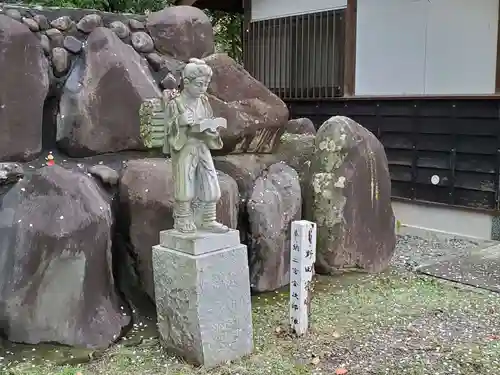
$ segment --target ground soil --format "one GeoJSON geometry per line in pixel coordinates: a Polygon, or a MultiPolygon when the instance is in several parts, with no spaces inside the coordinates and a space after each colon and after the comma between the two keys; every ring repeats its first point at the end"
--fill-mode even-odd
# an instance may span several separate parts
{"type": "Polygon", "coordinates": [[[384,273],[375,275],[353,273],[333,278],[321,277],[316,278],[311,317],[311,330],[305,338],[295,338],[287,329],[288,297],[286,292],[256,296],[253,301],[255,341],[255,353],[250,357],[210,370],[194,368],[163,352],[156,337],[155,330],[146,321],[137,323],[129,336],[104,353],[79,352],[53,347],[8,346],[0,356],[0,374],[47,375],[77,374],[128,375],[144,374],[153,375],[292,375],[306,374],[393,375],[408,374],[413,375],[436,374],[446,375],[475,374],[500,374],[500,295],[420,275],[414,272],[415,266],[458,252],[467,251],[481,245],[477,242],[457,239],[443,240],[427,240],[412,236],[400,236],[391,269],[384,273]],[[92,355],[91,362],[82,365],[70,364],[92,355]],[[54,360],[68,363],[64,366],[54,364],[54,360]]]}

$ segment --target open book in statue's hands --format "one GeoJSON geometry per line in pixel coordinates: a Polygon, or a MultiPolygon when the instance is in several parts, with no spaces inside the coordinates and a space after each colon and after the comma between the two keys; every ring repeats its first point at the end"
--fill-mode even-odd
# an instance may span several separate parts
{"type": "Polygon", "coordinates": [[[205,119],[200,122],[199,127],[199,132],[205,132],[203,131],[207,130],[210,132],[216,132],[219,128],[223,128],[226,129],[227,127],[227,119],[223,118],[218,117],[218,118],[205,119]]]}

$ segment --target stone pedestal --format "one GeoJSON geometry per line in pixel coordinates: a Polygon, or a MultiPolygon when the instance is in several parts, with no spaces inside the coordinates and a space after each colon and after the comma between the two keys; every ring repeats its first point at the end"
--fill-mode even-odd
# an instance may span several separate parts
{"type": "Polygon", "coordinates": [[[210,367],[250,354],[253,349],[253,337],[251,304],[247,250],[245,245],[240,244],[239,232],[234,230],[221,234],[201,232],[191,235],[184,234],[174,230],[160,232],[160,245],[153,247],[153,266],[158,325],[162,343],[166,349],[195,364],[210,367]]]}

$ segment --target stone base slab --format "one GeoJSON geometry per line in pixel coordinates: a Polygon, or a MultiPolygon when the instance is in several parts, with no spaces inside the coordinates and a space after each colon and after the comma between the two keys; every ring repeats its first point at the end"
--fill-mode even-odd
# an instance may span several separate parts
{"type": "Polygon", "coordinates": [[[162,244],[182,244],[188,242],[186,252],[160,245],[153,247],[153,266],[158,325],[162,343],[166,349],[182,357],[193,364],[213,367],[228,361],[235,360],[252,352],[253,348],[253,334],[248,262],[246,246],[239,244],[232,246],[237,231],[220,234],[198,232],[196,239],[187,240],[185,235],[173,230],[162,232],[162,244]],[[222,249],[198,255],[188,254],[198,247],[213,248],[217,244],[224,244],[222,249]]]}
{"type": "Polygon", "coordinates": [[[231,230],[226,233],[214,233],[202,231],[198,231],[192,234],[188,234],[173,230],[168,230],[160,232],[160,246],[192,255],[200,255],[240,245],[239,231],[231,230]]]}

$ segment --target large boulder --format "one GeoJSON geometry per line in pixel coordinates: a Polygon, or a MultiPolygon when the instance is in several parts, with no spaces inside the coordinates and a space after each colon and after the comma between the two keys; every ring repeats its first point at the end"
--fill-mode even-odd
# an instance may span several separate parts
{"type": "Polygon", "coordinates": [[[236,154],[232,155],[218,156],[214,157],[214,163],[217,169],[223,172],[231,177],[236,181],[241,199],[245,203],[252,193],[254,182],[260,175],[262,171],[277,161],[276,156],[264,154],[263,155],[253,154],[236,154]]]}
{"type": "Polygon", "coordinates": [[[249,226],[249,222],[247,208],[247,202],[252,193],[255,180],[259,177],[262,171],[277,161],[275,155],[265,154],[235,154],[233,155],[218,156],[214,158],[214,163],[217,169],[228,175],[236,182],[239,194],[239,205],[240,209],[238,219],[238,228],[240,232],[240,238],[243,243],[248,244],[249,226]]]}
{"type": "Polygon", "coordinates": [[[256,292],[264,292],[276,290],[290,283],[290,243],[291,233],[290,229],[292,221],[301,219],[301,209],[302,201],[298,174],[295,170],[283,163],[277,163],[264,170],[256,181],[250,199],[247,204],[250,226],[249,257],[250,278],[252,290],[256,292]]]}
{"type": "Polygon", "coordinates": [[[391,183],[386,155],[383,146],[371,132],[347,117],[335,116],[326,121],[318,131],[315,141],[315,151],[310,169],[310,182],[312,187],[305,203],[307,219],[316,222],[318,226],[317,253],[316,269],[318,273],[332,273],[345,269],[359,269],[375,272],[380,271],[387,267],[395,248],[396,237],[395,230],[395,219],[391,204],[391,183]]]}
{"type": "Polygon", "coordinates": [[[0,139],[0,161],[24,161],[33,159],[40,153],[42,146],[42,124],[44,103],[49,87],[48,63],[44,55],[40,40],[31,32],[27,26],[5,15],[0,14],[0,122],[1,126],[0,139]]]}
{"type": "Polygon", "coordinates": [[[222,223],[232,229],[236,229],[238,225],[240,199],[238,186],[235,180],[230,176],[220,171],[217,171],[221,192],[221,198],[217,205],[217,219],[222,223]]]}
{"type": "Polygon", "coordinates": [[[213,29],[209,18],[204,12],[197,8],[189,6],[175,6],[168,7],[158,12],[150,13],[147,18],[146,27],[154,42],[156,49],[163,54],[170,55],[176,59],[187,62],[191,58],[200,58],[213,54],[215,46],[213,29]]]}
{"type": "Polygon", "coordinates": [[[299,118],[297,119],[293,119],[288,122],[285,128],[285,132],[293,134],[301,134],[316,135],[317,132],[313,122],[308,118],[299,118]]]}
{"type": "Polygon", "coordinates": [[[70,171],[56,165],[51,167],[45,167],[24,178],[2,197],[0,208],[0,329],[10,341],[34,344],[42,342],[53,342],[65,345],[98,348],[107,347],[119,336],[122,330],[130,321],[117,294],[112,268],[112,231],[113,221],[110,204],[112,198],[104,192],[93,179],[82,173],[70,171]]]}
{"type": "Polygon", "coordinates": [[[165,230],[173,228],[173,209],[174,205],[173,190],[172,165],[171,160],[161,159],[148,159],[146,160],[134,160],[127,162],[121,177],[119,198],[120,202],[120,218],[125,226],[119,229],[127,233],[126,234],[135,264],[135,269],[139,279],[141,289],[154,299],[154,285],[152,269],[152,247],[159,243],[159,232],[165,230]]]}
{"type": "MultiPolygon", "coordinates": [[[[128,240],[129,249],[135,261],[135,269],[138,275],[141,289],[146,292],[154,301],[154,287],[152,265],[152,247],[159,243],[159,232],[165,230],[173,228],[174,189],[172,173],[172,164],[170,159],[144,159],[129,161],[123,171],[120,182],[120,217],[124,225],[120,229],[128,240]]],[[[238,192],[236,182],[227,175],[218,173],[222,196],[217,206],[217,219],[231,228],[236,228],[238,213],[238,192]]]]}
{"type": "Polygon", "coordinates": [[[273,155],[277,161],[285,162],[288,165],[295,169],[299,175],[302,189],[303,192],[310,189],[309,178],[311,162],[314,152],[314,148],[315,136],[308,134],[298,134],[284,133],[281,137],[276,149],[273,155]]]}
{"type": "Polygon", "coordinates": [[[225,54],[215,54],[204,59],[213,71],[213,77],[208,92],[210,101],[215,114],[228,120],[228,128],[221,132],[224,144],[224,151],[234,153],[271,153],[278,142],[288,120],[289,112],[284,102],[253,77],[231,58],[225,54]]]}
{"type": "Polygon", "coordinates": [[[60,102],[57,124],[57,144],[71,156],[75,157],[145,148],[140,137],[140,106],[147,99],[162,98],[158,87],[150,73],[147,63],[132,47],[124,44],[114,32],[99,26],[89,36],[82,56],[77,61],[65,84],[60,102]]]}

